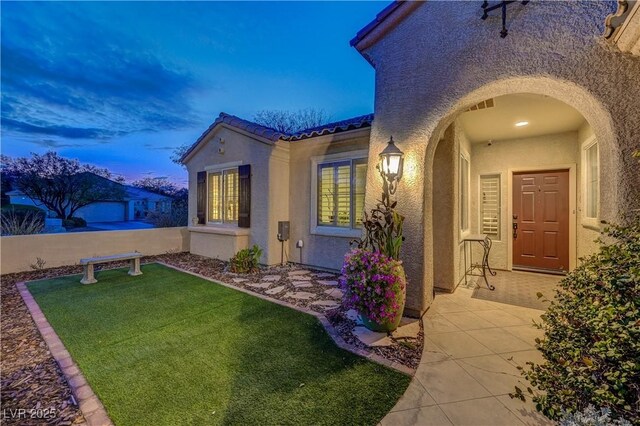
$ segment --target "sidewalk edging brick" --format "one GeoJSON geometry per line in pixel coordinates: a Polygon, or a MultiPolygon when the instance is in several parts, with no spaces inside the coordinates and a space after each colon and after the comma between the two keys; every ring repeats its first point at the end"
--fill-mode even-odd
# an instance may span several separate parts
{"type": "Polygon", "coordinates": [[[58,365],[70,387],[88,426],[114,426],[108,415],[103,405],[90,386],[81,371],[72,358],[59,337],[51,326],[37,303],[26,286],[26,282],[18,282],[16,286],[36,325],[52,356],[58,365]]]}

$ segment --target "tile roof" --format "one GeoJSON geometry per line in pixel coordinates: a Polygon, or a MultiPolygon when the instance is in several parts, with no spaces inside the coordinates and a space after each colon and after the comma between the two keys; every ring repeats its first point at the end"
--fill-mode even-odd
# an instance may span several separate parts
{"type": "Polygon", "coordinates": [[[336,133],[366,127],[370,127],[373,121],[374,116],[372,113],[360,116],[351,118],[303,130],[290,135],[286,140],[293,141],[297,141],[323,135],[336,133]]]}
{"type": "Polygon", "coordinates": [[[216,126],[223,123],[228,125],[248,132],[268,140],[274,142],[288,136],[274,129],[267,127],[258,124],[227,113],[221,112],[214,122],[212,123],[181,157],[180,160],[183,161],[205,138],[216,126]]]}
{"type": "Polygon", "coordinates": [[[273,142],[280,140],[285,141],[297,141],[323,135],[336,133],[371,126],[374,116],[373,114],[368,114],[307,129],[291,134],[286,134],[265,126],[222,112],[218,117],[189,148],[179,159],[183,162],[216,126],[223,123],[245,131],[273,142]]]}
{"type": "Polygon", "coordinates": [[[351,47],[357,44],[372,31],[379,25],[390,15],[406,1],[400,0],[395,0],[387,6],[380,12],[376,16],[373,21],[372,21],[362,28],[350,42],[351,47]]]}

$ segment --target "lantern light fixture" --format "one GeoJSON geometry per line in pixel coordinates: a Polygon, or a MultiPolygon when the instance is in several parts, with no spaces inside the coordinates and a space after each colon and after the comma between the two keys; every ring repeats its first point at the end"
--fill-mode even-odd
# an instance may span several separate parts
{"type": "Polygon", "coordinates": [[[396,146],[392,136],[391,136],[385,149],[379,154],[380,160],[378,167],[379,170],[384,182],[384,189],[388,191],[390,194],[394,194],[396,190],[403,173],[404,153],[396,146]]]}

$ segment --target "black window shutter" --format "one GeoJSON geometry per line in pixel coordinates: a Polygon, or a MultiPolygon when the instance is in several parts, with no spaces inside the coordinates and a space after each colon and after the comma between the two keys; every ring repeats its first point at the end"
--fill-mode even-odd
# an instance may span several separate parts
{"type": "Polygon", "coordinates": [[[207,171],[202,171],[197,173],[197,216],[199,224],[205,224],[206,220],[206,181],[207,171]]]}
{"type": "Polygon", "coordinates": [[[251,165],[242,165],[238,167],[239,181],[239,204],[238,227],[245,228],[250,228],[251,196],[251,165]]]}

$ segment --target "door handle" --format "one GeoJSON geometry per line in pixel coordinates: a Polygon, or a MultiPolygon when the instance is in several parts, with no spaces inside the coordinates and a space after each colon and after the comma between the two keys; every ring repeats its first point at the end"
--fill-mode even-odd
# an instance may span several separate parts
{"type": "Polygon", "coordinates": [[[517,222],[513,222],[512,227],[513,225],[513,238],[516,239],[517,237],[517,232],[518,226],[517,222]]]}

